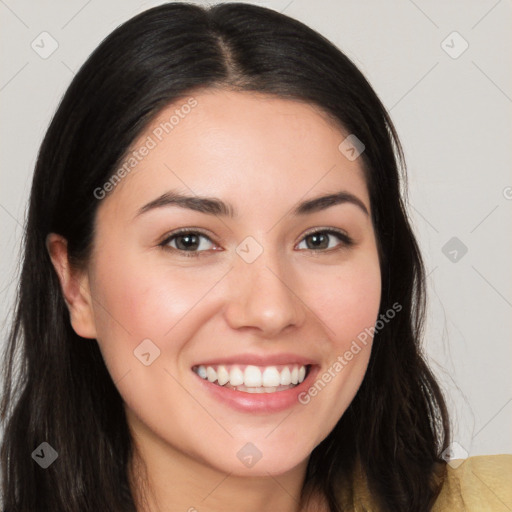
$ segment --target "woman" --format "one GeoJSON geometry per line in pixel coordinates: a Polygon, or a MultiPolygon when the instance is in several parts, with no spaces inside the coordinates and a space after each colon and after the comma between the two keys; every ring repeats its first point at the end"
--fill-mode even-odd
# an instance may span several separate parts
{"type": "MultiPolygon", "coordinates": [[[[419,349],[424,307],[424,269],[400,194],[401,147],[390,118],[369,84],[348,58],[321,36],[299,22],[267,9],[244,4],[223,4],[207,9],[175,2],[150,9],[117,28],[88,59],[67,90],[43,142],[35,170],[25,242],[25,255],[14,323],[7,348],[2,417],[6,427],[2,444],[3,506],[11,511],[228,511],[455,510],[471,497],[460,492],[458,473],[444,462],[450,445],[449,419],[443,396],[419,349]],[[15,352],[21,352],[21,367],[15,365],[15,352]]],[[[478,464],[468,459],[460,468],[469,468],[463,482],[478,475],[478,464]]],[[[511,462],[501,458],[489,467],[493,479],[501,466],[511,462]]]]}

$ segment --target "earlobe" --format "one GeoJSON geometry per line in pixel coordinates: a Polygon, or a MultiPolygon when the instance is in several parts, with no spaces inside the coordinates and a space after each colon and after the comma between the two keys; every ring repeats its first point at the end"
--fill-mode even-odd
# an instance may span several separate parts
{"type": "Polygon", "coordinates": [[[92,339],[96,338],[96,333],[92,303],[92,296],[90,291],[89,280],[86,272],[73,268],[69,263],[67,247],[67,240],[63,237],[55,233],[50,233],[46,238],[46,247],[54,268],[58,276],[64,300],[70,313],[70,321],[74,330],[79,336],[92,339]]]}

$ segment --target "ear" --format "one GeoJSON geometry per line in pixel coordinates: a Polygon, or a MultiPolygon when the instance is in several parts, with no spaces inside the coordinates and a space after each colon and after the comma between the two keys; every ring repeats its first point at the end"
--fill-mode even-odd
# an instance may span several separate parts
{"type": "Polygon", "coordinates": [[[59,279],[64,299],[69,311],[71,324],[75,332],[81,337],[95,339],[96,335],[92,303],[92,296],[90,290],[89,280],[87,272],[73,269],[69,263],[67,247],[67,240],[60,235],[53,233],[49,233],[46,239],[46,247],[59,279]]]}

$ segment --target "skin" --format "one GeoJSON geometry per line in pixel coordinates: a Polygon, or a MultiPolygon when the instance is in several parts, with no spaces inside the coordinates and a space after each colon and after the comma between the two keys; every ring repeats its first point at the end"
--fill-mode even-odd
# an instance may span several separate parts
{"type": "MultiPolygon", "coordinates": [[[[313,358],[325,372],[366,327],[375,326],[380,302],[380,271],[375,235],[370,216],[349,202],[303,216],[288,214],[299,201],[344,190],[359,198],[371,213],[368,191],[359,158],[350,162],[337,148],[347,134],[312,105],[253,93],[205,90],[193,95],[198,105],[173,128],[102,201],[97,212],[93,256],[84,269],[69,269],[65,239],[53,233],[48,236],[47,247],[59,276],[74,330],[81,336],[97,341],[109,371],[125,403],[128,423],[135,439],[136,455],[131,468],[140,511],[296,511],[310,453],[330,432],[353,399],[366,372],[372,340],[307,405],[297,404],[284,412],[251,414],[237,411],[206,394],[190,367],[199,361],[243,353],[270,355],[288,352],[313,358]],[[217,197],[232,204],[240,214],[234,218],[210,215],[174,206],[161,207],[136,216],[138,209],[171,188],[192,195],[217,197]],[[197,250],[202,256],[190,258],[176,249],[183,238],[169,243],[175,250],[158,247],[167,234],[179,228],[201,228],[208,233],[197,250]],[[345,231],[355,242],[350,248],[334,235],[326,235],[325,245],[315,248],[305,231],[331,227],[345,231]],[[146,367],[133,354],[143,339],[149,339],[160,349],[160,356],[146,367]],[[237,246],[250,235],[264,250],[254,262],[248,263],[236,253],[237,246]],[[253,467],[244,467],[236,454],[249,441],[264,455],[253,467]],[[141,498],[142,481],[147,481],[145,501],[141,498]]],[[[169,118],[182,101],[166,107],[132,147],[139,148],[159,123],[169,118]]]]}

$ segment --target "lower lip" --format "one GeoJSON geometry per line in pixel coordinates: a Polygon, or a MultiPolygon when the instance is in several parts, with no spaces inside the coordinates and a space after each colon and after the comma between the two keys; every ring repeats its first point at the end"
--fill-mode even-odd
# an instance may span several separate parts
{"type": "Polygon", "coordinates": [[[244,412],[261,413],[272,413],[279,412],[300,404],[298,396],[307,391],[319,371],[319,366],[315,365],[310,368],[310,370],[303,382],[294,387],[287,390],[270,393],[250,393],[231,389],[212,383],[207,380],[203,379],[193,372],[206,391],[219,401],[226,404],[236,410],[244,412]]]}

